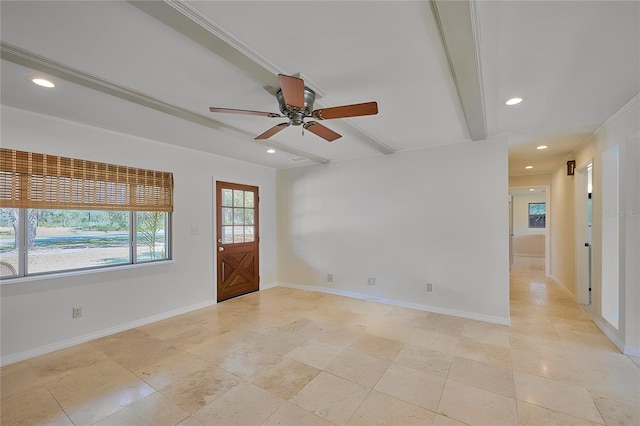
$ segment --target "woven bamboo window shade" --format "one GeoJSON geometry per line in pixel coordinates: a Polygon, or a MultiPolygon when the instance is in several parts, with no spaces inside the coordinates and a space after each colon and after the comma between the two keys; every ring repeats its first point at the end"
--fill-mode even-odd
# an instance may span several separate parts
{"type": "Polygon", "coordinates": [[[11,208],[108,210],[133,211],[173,211],[173,173],[148,170],[43,154],[0,148],[0,207],[11,208]]]}

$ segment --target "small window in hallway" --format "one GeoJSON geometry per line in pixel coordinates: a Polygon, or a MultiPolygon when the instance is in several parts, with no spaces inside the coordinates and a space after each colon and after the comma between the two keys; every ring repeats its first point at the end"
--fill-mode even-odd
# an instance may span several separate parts
{"type": "Polygon", "coordinates": [[[529,228],[545,228],[546,218],[546,203],[528,203],[529,221],[529,228]]]}

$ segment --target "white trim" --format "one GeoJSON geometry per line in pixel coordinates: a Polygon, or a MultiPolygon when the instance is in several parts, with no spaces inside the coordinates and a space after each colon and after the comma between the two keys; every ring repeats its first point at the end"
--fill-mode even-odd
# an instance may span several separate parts
{"type": "Polygon", "coordinates": [[[32,349],[3,356],[0,360],[0,366],[4,366],[55,351],[63,349],[120,332],[146,325],[155,322],[193,311],[211,306],[216,305],[215,300],[209,300],[147,317],[127,323],[105,329],[58,342],[37,347],[32,349]]]}
{"type": "MultiPolygon", "coordinates": [[[[635,354],[626,352],[627,349],[634,351],[636,351],[637,354],[640,354],[640,348],[626,347],[625,346],[623,341],[616,331],[607,321],[603,319],[598,316],[591,314],[591,318],[594,323],[611,342],[622,352],[627,355],[633,355],[635,354]]],[[[634,355],[639,357],[640,355],[634,355]]]]}
{"type": "Polygon", "coordinates": [[[520,253],[514,253],[514,257],[522,257],[541,258],[545,258],[545,256],[543,253],[542,255],[538,254],[520,253]]]}
{"type": "Polygon", "coordinates": [[[379,297],[335,288],[331,288],[311,285],[277,282],[272,285],[295,289],[333,294],[348,297],[364,300],[371,301],[429,312],[475,320],[509,326],[511,325],[510,319],[487,315],[434,306],[417,303],[379,297]]]}
{"type": "Polygon", "coordinates": [[[625,345],[624,346],[623,354],[636,357],[640,357],[640,347],[636,347],[625,345]]]}
{"type": "Polygon", "coordinates": [[[630,100],[617,111],[589,135],[591,137],[595,135],[615,121],[630,108],[636,103],[640,101],[640,93],[638,93],[630,100]]]}

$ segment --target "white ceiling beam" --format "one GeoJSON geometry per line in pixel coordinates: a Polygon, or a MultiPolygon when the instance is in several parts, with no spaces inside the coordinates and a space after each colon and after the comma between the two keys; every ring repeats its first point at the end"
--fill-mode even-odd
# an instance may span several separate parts
{"type": "Polygon", "coordinates": [[[476,11],[476,0],[432,0],[430,3],[436,20],[464,114],[468,130],[472,140],[481,140],[487,138],[487,129],[480,55],[479,23],[476,11]]]}
{"type": "MultiPolygon", "coordinates": [[[[275,88],[280,87],[277,74],[287,74],[282,70],[252,50],[184,1],[178,0],[151,1],[145,0],[127,0],[130,4],[207,49],[236,67],[242,72],[268,87],[275,88]]],[[[393,154],[394,150],[375,137],[346,119],[342,124],[367,145],[385,154],[393,154]]],[[[317,101],[317,106],[326,107],[325,102],[317,101]]],[[[323,93],[320,88],[318,92],[323,93]]]]}
{"type": "MultiPolygon", "coordinates": [[[[52,60],[4,42],[0,42],[0,58],[71,82],[143,106],[198,124],[222,131],[233,136],[253,140],[255,136],[246,131],[194,112],[165,102],[146,94],[99,77],[70,67],[52,60]]],[[[329,163],[329,160],[306,152],[269,141],[268,145],[256,141],[256,143],[275,148],[281,151],[319,163],[329,163]]]]}

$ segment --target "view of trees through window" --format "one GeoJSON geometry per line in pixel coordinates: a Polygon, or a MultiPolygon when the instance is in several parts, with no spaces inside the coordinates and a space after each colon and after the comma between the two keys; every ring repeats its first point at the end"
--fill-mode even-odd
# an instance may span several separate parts
{"type": "Polygon", "coordinates": [[[545,228],[546,216],[546,203],[528,203],[529,211],[529,228],[545,228]]]}
{"type": "MultiPolygon", "coordinates": [[[[40,209],[19,209],[1,208],[0,213],[0,261],[11,266],[16,272],[12,275],[19,275],[19,251],[21,235],[26,249],[25,270],[27,275],[32,274],[162,260],[168,258],[167,240],[168,218],[169,214],[165,212],[144,212],[40,209]]],[[[13,274],[4,272],[3,277],[13,274]]]]}

